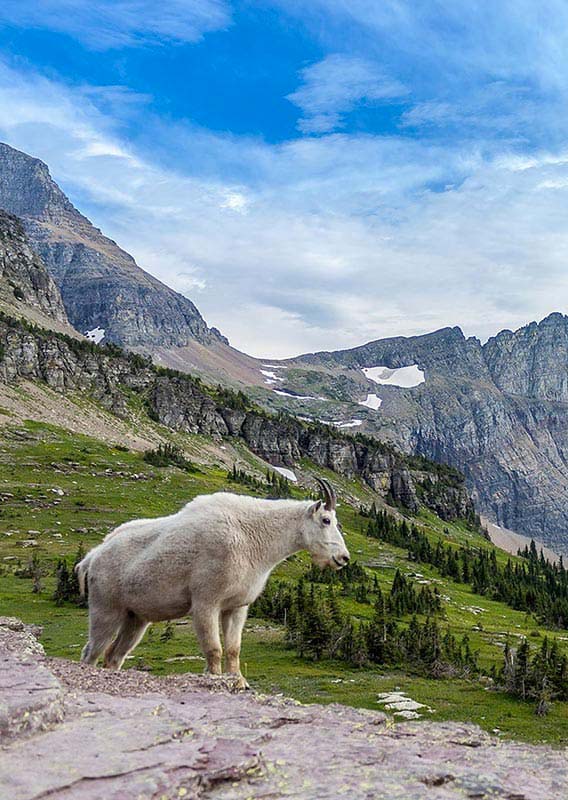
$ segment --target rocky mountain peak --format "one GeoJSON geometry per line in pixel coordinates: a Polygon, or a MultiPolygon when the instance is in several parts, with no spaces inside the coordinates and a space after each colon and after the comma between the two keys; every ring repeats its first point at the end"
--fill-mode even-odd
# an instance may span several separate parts
{"type": "Polygon", "coordinates": [[[513,332],[506,329],[490,339],[483,347],[483,355],[494,382],[500,389],[511,394],[548,401],[568,402],[568,316],[555,311],[539,323],[533,322],[513,332]]]}
{"type": "Polygon", "coordinates": [[[217,330],[208,327],[195,305],[187,298],[171,289],[140,268],[132,257],[106,236],[75,208],[52,178],[46,164],[5,144],[0,144],[0,207],[21,217],[33,247],[39,254],[59,287],[69,320],[80,332],[103,331],[105,340],[115,342],[128,348],[151,352],[158,347],[183,347],[193,342],[208,345],[227,341],[217,330]]]}
{"type": "Polygon", "coordinates": [[[45,163],[15,149],[4,143],[0,143],[0,208],[7,209],[19,217],[32,217],[37,219],[48,220],[60,217],[63,212],[72,213],[75,209],[51,177],[49,169],[45,163]]]}
{"type": "Polygon", "coordinates": [[[477,339],[465,337],[460,327],[444,327],[428,334],[409,337],[396,337],[378,340],[347,350],[312,354],[295,359],[296,362],[339,364],[357,367],[371,367],[380,365],[393,369],[415,364],[422,370],[438,372],[448,376],[465,375],[486,372],[481,346],[477,339]]]}

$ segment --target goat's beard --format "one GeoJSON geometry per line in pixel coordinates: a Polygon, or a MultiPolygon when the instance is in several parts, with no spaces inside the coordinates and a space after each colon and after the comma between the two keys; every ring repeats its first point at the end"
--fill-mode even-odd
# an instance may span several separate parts
{"type": "Polygon", "coordinates": [[[337,564],[334,560],[332,556],[327,557],[317,554],[312,554],[312,563],[318,567],[323,570],[327,567],[329,567],[335,571],[341,570],[341,566],[337,564]]]}

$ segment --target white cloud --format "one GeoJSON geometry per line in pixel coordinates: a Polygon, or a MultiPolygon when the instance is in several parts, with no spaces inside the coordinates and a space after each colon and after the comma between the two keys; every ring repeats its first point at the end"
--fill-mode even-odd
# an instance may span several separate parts
{"type": "Polygon", "coordinates": [[[16,26],[46,29],[70,35],[92,49],[102,50],[172,42],[193,42],[199,40],[204,33],[227,27],[231,22],[228,7],[224,0],[163,0],[159,3],[154,0],[41,0],[19,0],[15,2],[8,0],[0,5],[0,21],[16,26]]]}
{"type": "Polygon", "coordinates": [[[246,213],[248,202],[247,198],[243,193],[228,189],[225,195],[225,199],[221,204],[221,208],[227,208],[240,213],[246,213]]]}
{"type": "Polygon", "coordinates": [[[303,133],[325,133],[343,127],[343,115],[353,110],[357,104],[364,102],[368,104],[388,101],[405,96],[408,91],[399,81],[388,78],[373,62],[357,56],[341,54],[331,54],[324,59],[302,70],[301,75],[303,83],[294,93],[288,95],[288,99],[302,110],[303,116],[297,125],[303,133]]]}
{"type": "MultiPolygon", "coordinates": [[[[421,333],[446,325],[462,325],[468,334],[488,335],[568,307],[568,235],[565,222],[568,205],[568,159],[566,149],[542,150],[525,156],[496,144],[464,141],[452,146],[382,136],[335,134],[270,145],[244,137],[218,136],[191,128],[174,130],[180,165],[185,151],[199,152],[202,164],[223,165],[221,178],[210,167],[205,178],[166,168],[155,162],[155,149],[146,152],[123,139],[120,121],[106,111],[102,93],[60,85],[33,74],[17,72],[0,68],[0,138],[47,161],[55,177],[82,211],[137,258],[139,265],[195,299],[209,323],[218,326],[236,346],[263,357],[348,346],[383,336],[421,333]]],[[[160,128],[144,108],[144,124],[154,141],[160,128]]]]}

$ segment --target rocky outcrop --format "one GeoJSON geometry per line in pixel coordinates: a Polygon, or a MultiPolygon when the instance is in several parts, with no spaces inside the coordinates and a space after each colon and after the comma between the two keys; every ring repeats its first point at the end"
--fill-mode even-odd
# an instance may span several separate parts
{"type": "Polygon", "coordinates": [[[46,269],[44,264],[30,246],[19,218],[0,210],[0,299],[16,313],[21,312],[25,315],[26,308],[36,309],[46,316],[63,324],[68,324],[66,313],[58,288],[46,269]]]}
{"type": "Polygon", "coordinates": [[[0,142],[0,207],[22,218],[33,247],[40,255],[60,289],[69,320],[82,333],[98,328],[104,330],[106,340],[131,348],[150,350],[155,347],[181,347],[195,340],[204,344],[226,341],[216,329],[208,327],[193,303],[139,268],[133,258],[99,230],[75,208],[50,176],[48,168],[44,163],[0,142]]]}
{"type": "Polygon", "coordinates": [[[25,737],[45,729],[58,722],[63,718],[63,695],[60,684],[54,676],[45,666],[43,656],[44,650],[36,638],[41,632],[40,627],[24,625],[19,619],[0,617],[0,742],[4,744],[10,740],[25,737]]]}
{"type": "Polygon", "coordinates": [[[491,798],[507,800],[564,800],[567,776],[566,756],[562,751],[501,741],[468,724],[419,722],[393,725],[380,711],[359,711],[343,706],[303,706],[289,700],[246,693],[232,694],[223,682],[192,675],[155,678],[134,670],[117,673],[44,657],[39,646],[30,653],[33,637],[18,620],[0,619],[0,720],[4,754],[0,764],[0,796],[29,800],[40,797],[120,800],[133,797],[143,800],[170,798],[244,800],[248,798],[301,798],[307,800],[334,798],[405,800],[491,798]],[[10,720],[6,726],[5,707],[10,708],[10,720]],[[21,726],[22,719],[33,719],[33,724],[21,726]]]}
{"type": "MultiPolygon", "coordinates": [[[[349,376],[354,385],[350,398],[357,401],[365,391],[376,391],[383,400],[378,412],[367,415],[366,431],[391,442],[406,453],[417,453],[439,462],[451,464],[464,472],[477,504],[489,518],[503,526],[541,540],[560,552],[568,553],[568,317],[554,313],[540,323],[532,323],[516,332],[504,331],[483,345],[476,338],[466,338],[459,328],[448,328],[423,336],[380,340],[351,350],[307,355],[293,361],[293,367],[317,370],[319,375],[329,374],[330,397],[339,375],[349,376]],[[360,368],[381,365],[393,368],[416,364],[425,372],[425,382],[411,389],[379,385],[366,381],[360,368]]],[[[327,394],[323,378],[319,388],[327,394]]]]}
{"type": "Polygon", "coordinates": [[[515,332],[507,330],[488,340],[482,349],[488,369],[494,382],[503,392],[521,397],[553,402],[568,403],[568,317],[559,313],[553,313],[539,324],[533,322],[515,332]]]}
{"type": "Polygon", "coordinates": [[[349,478],[360,477],[384,497],[414,511],[422,504],[433,506],[443,518],[475,518],[474,508],[459,473],[425,461],[415,465],[391,447],[364,437],[349,437],[325,425],[309,424],[291,417],[275,417],[250,404],[244,397],[226,390],[212,390],[188,376],[155,368],[144,358],[37,330],[32,330],[13,320],[0,318],[0,381],[12,383],[22,379],[41,380],[57,391],[79,390],[87,392],[115,414],[128,415],[127,402],[124,388],[142,395],[153,418],[172,429],[218,437],[239,436],[253,452],[272,464],[291,467],[302,458],[309,458],[316,464],[349,478]]]}

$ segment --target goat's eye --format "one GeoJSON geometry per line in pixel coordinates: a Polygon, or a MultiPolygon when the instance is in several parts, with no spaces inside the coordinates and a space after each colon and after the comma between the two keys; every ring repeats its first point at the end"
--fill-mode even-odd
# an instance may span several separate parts
{"type": "Polygon", "coordinates": [[[331,522],[330,518],[323,518],[322,521],[324,525],[329,525],[331,522]]]}

